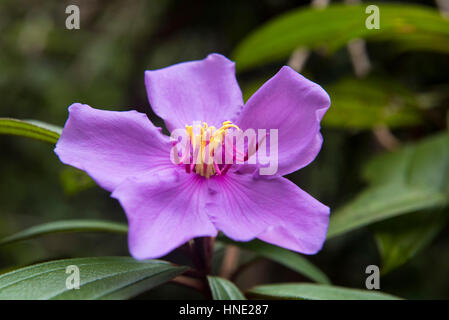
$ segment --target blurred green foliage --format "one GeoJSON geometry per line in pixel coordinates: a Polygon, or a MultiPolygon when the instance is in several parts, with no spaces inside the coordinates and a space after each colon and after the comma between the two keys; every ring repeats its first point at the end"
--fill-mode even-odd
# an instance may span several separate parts
{"type": "Polygon", "coordinates": [[[371,40],[399,40],[405,48],[409,40],[414,48],[443,51],[448,48],[437,43],[447,43],[449,39],[449,22],[440,15],[438,11],[419,6],[409,4],[406,9],[400,4],[381,3],[376,5],[381,15],[381,25],[379,29],[368,29],[365,25],[368,15],[366,11],[367,4],[357,4],[353,5],[335,4],[331,5],[324,10],[317,8],[300,8],[290,11],[271,21],[251,34],[236,48],[233,56],[239,69],[252,68],[264,63],[287,58],[293,50],[300,46],[311,49],[320,48],[333,52],[345,45],[351,40],[359,38],[371,40]],[[413,37],[401,37],[405,34],[413,37]],[[326,23],[316,23],[320,21],[326,23]]]}
{"type": "MultiPolygon", "coordinates": [[[[144,70],[161,68],[178,62],[202,58],[212,51],[236,58],[239,80],[246,100],[287,61],[293,50],[299,47],[312,49],[302,73],[325,88],[331,96],[332,106],[323,122],[324,145],[320,154],[310,166],[288,176],[291,180],[333,209],[328,241],[320,253],[309,259],[337,285],[360,288],[364,286],[366,264],[382,265],[381,290],[407,298],[449,298],[447,271],[449,265],[448,206],[449,144],[447,131],[449,95],[449,20],[442,18],[432,1],[401,1],[394,5],[381,3],[381,30],[377,32],[364,28],[362,6],[347,7],[341,4],[319,11],[310,9],[308,0],[300,6],[293,0],[189,2],[171,0],[153,1],[80,0],[70,2],[81,7],[81,30],[65,29],[65,2],[44,0],[37,2],[4,0],[0,4],[0,117],[38,120],[62,127],[67,117],[67,107],[75,101],[101,108],[118,110],[135,109],[146,113],[156,125],[164,125],[149,109],[143,79],[144,70]],[[345,45],[356,36],[368,38],[367,51],[372,67],[370,75],[364,79],[356,78],[345,45]]],[[[99,219],[126,222],[121,207],[84,174],[61,164],[48,144],[13,136],[0,135],[0,239],[31,226],[57,220],[78,219],[99,219]]],[[[128,255],[126,240],[122,235],[104,234],[59,234],[0,246],[0,273],[14,267],[51,259],[90,256],[128,255]]],[[[286,254],[266,250],[264,256],[279,263],[256,263],[249,272],[242,271],[237,283],[245,289],[261,282],[304,281],[307,277],[292,271],[302,265],[286,254]]],[[[54,142],[55,136],[39,123],[0,122],[0,133],[19,134],[30,128],[43,131],[47,142],[54,142]]],[[[158,292],[168,297],[180,289],[169,287],[158,292]]],[[[170,257],[185,263],[175,251],[170,257]]],[[[243,250],[241,261],[251,255],[243,250]]],[[[299,287],[288,294],[300,295],[299,287]]]]}
{"type": "Polygon", "coordinates": [[[398,215],[428,209],[443,208],[449,205],[449,133],[444,133],[421,141],[415,145],[410,146],[398,151],[380,156],[367,163],[363,174],[372,186],[368,187],[355,199],[336,212],[331,221],[328,233],[328,238],[355,228],[398,215]]]}

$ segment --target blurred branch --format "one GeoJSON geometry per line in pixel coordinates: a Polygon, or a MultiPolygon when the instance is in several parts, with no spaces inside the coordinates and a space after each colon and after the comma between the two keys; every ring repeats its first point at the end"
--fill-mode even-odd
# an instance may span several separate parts
{"type": "Polygon", "coordinates": [[[355,75],[360,78],[364,77],[370,72],[371,68],[371,64],[367,53],[365,40],[361,39],[355,39],[349,42],[347,46],[348,50],[354,70],[355,75]]]}
{"type": "Polygon", "coordinates": [[[230,280],[235,282],[235,281],[240,274],[247,269],[252,266],[263,260],[261,257],[256,257],[245,263],[240,265],[232,274],[230,277],[230,280]]]}
{"type": "Polygon", "coordinates": [[[330,0],[312,0],[311,5],[311,7],[320,9],[324,8],[328,6],[330,2],[330,0]]]}
{"type": "Polygon", "coordinates": [[[449,19],[449,1],[447,0],[436,0],[436,3],[439,10],[442,16],[449,19]]]}
{"type": "Polygon", "coordinates": [[[191,278],[186,276],[179,276],[175,278],[170,281],[174,283],[180,285],[197,290],[198,291],[203,293],[208,292],[208,288],[205,283],[205,282],[198,279],[191,278]]]}
{"type": "MultiPolygon", "coordinates": [[[[362,39],[355,39],[348,43],[347,47],[354,70],[357,77],[364,77],[369,73],[371,69],[371,65],[366,49],[366,42],[362,39]]],[[[288,65],[298,72],[301,72],[310,54],[310,50],[302,47],[299,47],[292,53],[288,62],[288,65]]],[[[329,4],[331,0],[313,0],[311,3],[311,7],[319,9],[325,9],[329,4]]],[[[344,3],[349,4],[360,3],[360,0],[345,0],[344,3]]]]}
{"type": "Polygon", "coordinates": [[[304,66],[304,65],[308,58],[311,52],[307,49],[301,47],[296,49],[295,49],[291,55],[287,64],[296,71],[300,73],[304,66]]]}
{"type": "Polygon", "coordinates": [[[232,245],[228,245],[226,248],[220,272],[220,276],[226,279],[229,279],[236,268],[238,263],[240,253],[240,249],[237,247],[232,245]]]}
{"type": "MultiPolygon", "coordinates": [[[[355,75],[358,77],[364,77],[369,73],[371,69],[371,65],[366,48],[366,42],[362,39],[355,39],[349,42],[347,46],[348,50],[354,70],[355,75]]],[[[344,0],[344,3],[349,5],[354,4],[360,3],[360,0],[344,0]]]]}
{"type": "Polygon", "coordinates": [[[387,127],[383,125],[377,127],[373,129],[373,133],[380,145],[386,149],[386,150],[391,151],[396,149],[400,146],[400,142],[391,132],[388,127],[387,127]]]}
{"type": "MultiPolygon", "coordinates": [[[[310,50],[307,49],[302,47],[297,47],[299,48],[295,49],[291,55],[287,64],[297,72],[301,72],[310,54],[310,50]]],[[[330,1],[331,0],[312,0],[311,4],[311,7],[319,9],[323,9],[329,5],[330,1]]]]}

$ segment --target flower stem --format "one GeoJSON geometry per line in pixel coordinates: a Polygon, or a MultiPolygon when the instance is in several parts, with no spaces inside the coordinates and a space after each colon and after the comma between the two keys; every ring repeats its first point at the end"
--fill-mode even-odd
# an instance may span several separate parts
{"type": "Polygon", "coordinates": [[[213,254],[213,250],[215,238],[209,237],[203,237],[199,238],[195,238],[191,244],[191,251],[192,261],[196,268],[198,272],[205,276],[211,273],[211,263],[213,254]]]}

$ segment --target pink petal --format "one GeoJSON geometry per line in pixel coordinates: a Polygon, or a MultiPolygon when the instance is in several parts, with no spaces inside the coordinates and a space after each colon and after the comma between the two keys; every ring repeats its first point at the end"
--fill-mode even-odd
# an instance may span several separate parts
{"type": "Polygon", "coordinates": [[[131,254],[137,259],[157,258],[165,255],[176,248],[195,237],[216,236],[217,231],[204,211],[207,188],[206,181],[203,177],[193,174],[187,174],[181,170],[176,169],[160,174],[153,174],[127,180],[118,186],[111,195],[119,200],[127,215],[129,224],[128,244],[131,254]]]}
{"type": "Polygon", "coordinates": [[[270,179],[264,179],[245,174],[240,174],[229,172],[226,176],[213,177],[209,180],[210,198],[206,207],[209,215],[216,228],[222,231],[230,238],[237,241],[248,241],[256,237],[281,247],[307,254],[313,254],[320,250],[325,240],[329,218],[329,208],[312,197],[287,179],[280,177],[274,177],[270,179]]]}
{"type": "Polygon", "coordinates": [[[107,190],[111,191],[127,177],[134,176],[153,171],[158,171],[173,167],[170,157],[171,144],[169,138],[162,135],[159,129],[155,127],[145,115],[134,111],[117,112],[94,109],[87,105],[76,103],[69,107],[69,116],[55,150],[60,159],[64,163],[85,171],[101,186],[107,190]]]}
{"type": "Polygon", "coordinates": [[[255,130],[262,129],[278,129],[278,175],[284,175],[295,171],[309,164],[314,159],[321,149],[322,139],[320,132],[320,122],[330,105],[330,99],[327,93],[318,85],[305,78],[289,67],[284,66],[278,73],[264,84],[248,101],[237,121],[240,128],[244,130],[250,128],[255,130]]]}
{"type": "Polygon", "coordinates": [[[159,116],[164,119],[167,126],[170,131],[190,125],[195,121],[206,122],[217,127],[221,127],[222,121],[233,120],[243,105],[242,94],[235,76],[235,64],[220,54],[211,54],[203,60],[180,63],[172,66],[157,70],[145,72],[145,79],[148,97],[154,112],[159,116]]]}

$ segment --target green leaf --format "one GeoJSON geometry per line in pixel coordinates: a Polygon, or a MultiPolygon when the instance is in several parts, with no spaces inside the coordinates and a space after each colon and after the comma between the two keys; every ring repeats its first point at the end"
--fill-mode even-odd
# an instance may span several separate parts
{"type": "Polygon", "coordinates": [[[23,299],[28,300],[69,299],[127,299],[171,280],[185,271],[187,267],[173,266],[166,262],[157,260],[138,261],[128,257],[94,257],[88,258],[66,259],[37,264],[0,275],[0,299],[23,299]],[[79,267],[80,289],[67,289],[66,284],[67,278],[71,275],[66,273],[67,267],[73,265],[79,267]]]}
{"type": "Polygon", "coordinates": [[[354,229],[403,214],[415,212],[426,209],[441,208],[449,206],[449,133],[443,133],[423,140],[414,145],[410,145],[395,152],[377,157],[366,165],[364,172],[364,176],[372,185],[363,191],[353,200],[331,215],[328,238],[347,232],[354,229]]]}
{"type": "Polygon", "coordinates": [[[356,289],[352,289],[334,286],[313,284],[295,283],[287,283],[283,284],[274,284],[257,286],[249,291],[248,294],[251,297],[261,298],[282,299],[313,300],[395,300],[400,298],[377,291],[373,291],[356,289]]]}
{"type": "Polygon", "coordinates": [[[358,196],[352,201],[336,212],[331,217],[330,224],[327,237],[329,238],[370,224],[403,214],[414,212],[425,209],[441,207],[447,205],[448,201],[447,195],[424,188],[416,188],[388,185],[385,186],[367,189],[358,196]]]}
{"type": "Polygon", "coordinates": [[[363,170],[363,175],[365,179],[373,185],[383,185],[387,184],[404,185],[409,185],[417,187],[425,187],[437,191],[444,191],[449,192],[449,182],[447,178],[449,177],[449,133],[445,132],[424,139],[415,144],[406,146],[397,151],[384,154],[376,157],[366,164],[363,170]]]}
{"type": "Polygon", "coordinates": [[[422,35],[421,43],[426,43],[418,48],[422,50],[428,49],[440,51],[446,50],[448,46],[435,45],[428,37],[438,37],[439,41],[447,42],[449,38],[449,20],[444,19],[437,10],[419,5],[387,4],[377,4],[380,11],[380,29],[367,29],[365,25],[366,20],[369,15],[365,13],[366,4],[354,5],[348,5],[338,4],[329,6],[325,9],[307,8],[302,7],[291,11],[272,20],[254,31],[239,44],[232,55],[238,69],[242,70],[252,68],[262,64],[285,59],[298,47],[302,47],[311,49],[324,47],[331,52],[345,45],[351,40],[357,38],[364,38],[368,40],[387,41],[399,41],[403,47],[406,43],[415,41],[416,37],[412,38],[407,42],[409,35],[422,35]]]}
{"type": "Polygon", "coordinates": [[[443,228],[447,221],[447,215],[433,212],[420,212],[400,217],[383,222],[374,226],[375,236],[380,252],[382,259],[382,274],[385,274],[397,268],[405,263],[430,243],[443,228]]]}
{"type": "Polygon", "coordinates": [[[224,242],[230,244],[240,247],[242,249],[253,252],[260,256],[276,262],[292,270],[301,274],[310,279],[319,283],[328,284],[331,282],[326,275],[319,269],[302,256],[289,250],[266,243],[258,240],[254,240],[249,242],[236,242],[224,237],[220,237],[219,239],[224,242]]]}
{"type": "Polygon", "coordinates": [[[62,128],[52,125],[47,124],[39,121],[33,120],[21,120],[9,118],[0,118],[0,134],[5,134],[22,136],[31,138],[54,144],[57,142],[62,131],[62,128]]]}
{"type": "MultiPolygon", "coordinates": [[[[348,77],[341,80],[335,84],[324,87],[331,97],[332,105],[323,119],[322,124],[326,127],[344,128],[362,130],[375,128],[380,125],[392,128],[414,126],[422,122],[420,109],[424,105],[413,92],[409,90],[399,83],[390,79],[379,77],[373,77],[362,79],[348,77]]],[[[266,79],[262,78],[248,83],[243,87],[243,93],[245,102],[262,86],[266,79]]]]}
{"type": "Polygon", "coordinates": [[[245,300],[244,295],[240,291],[231,281],[215,276],[207,276],[209,284],[212,294],[214,300],[245,300]]]}
{"type": "Polygon", "coordinates": [[[75,168],[71,167],[65,167],[60,173],[60,180],[63,187],[64,191],[67,195],[74,195],[80,192],[90,188],[96,185],[95,181],[89,176],[84,172],[75,168]]]}
{"type": "Polygon", "coordinates": [[[81,232],[106,232],[126,234],[128,229],[126,224],[108,221],[96,220],[66,220],[62,221],[51,222],[35,226],[9,236],[0,240],[0,245],[4,245],[10,243],[33,238],[39,237],[44,235],[58,233],[81,232]]]}
{"type": "Polygon", "coordinates": [[[398,54],[409,51],[431,51],[443,53],[449,53],[449,43],[446,36],[435,33],[412,33],[410,34],[401,34],[400,37],[395,38],[394,45],[398,54]]]}
{"type": "Polygon", "coordinates": [[[357,129],[370,129],[380,125],[391,127],[400,127],[416,125],[420,123],[421,119],[417,101],[413,94],[401,85],[393,81],[381,78],[374,78],[362,79],[348,78],[340,81],[336,84],[328,87],[326,89],[332,98],[332,106],[326,114],[323,120],[323,125],[329,127],[357,129]]]}

